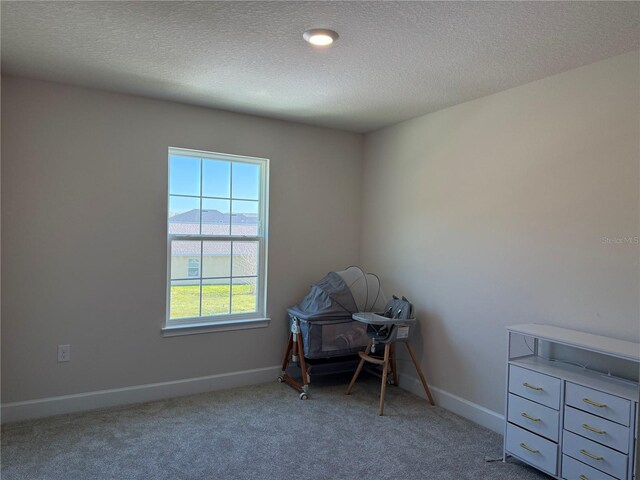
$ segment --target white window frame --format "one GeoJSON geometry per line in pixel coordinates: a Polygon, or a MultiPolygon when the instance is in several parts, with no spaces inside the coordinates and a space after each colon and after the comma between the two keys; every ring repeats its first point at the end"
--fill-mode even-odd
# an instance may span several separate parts
{"type": "MultiPolygon", "coordinates": [[[[166,316],[163,331],[164,336],[171,336],[251,328],[266,327],[271,322],[266,313],[267,282],[268,220],[269,159],[211,152],[174,147],[168,148],[167,214],[167,272],[166,295],[166,316]],[[259,212],[258,234],[254,236],[247,235],[171,234],[169,230],[170,181],[171,177],[170,166],[171,155],[188,156],[196,158],[256,164],[260,165],[260,193],[258,201],[259,212]],[[170,319],[171,275],[171,241],[257,241],[259,258],[256,279],[256,312],[191,317],[176,319],[170,319]]],[[[202,161],[200,163],[200,213],[202,221],[202,200],[210,197],[202,196],[202,161]]],[[[230,200],[244,200],[240,198],[233,198],[233,192],[230,190],[230,200]]],[[[200,263],[200,273],[202,273],[202,257],[200,263]]],[[[184,195],[186,197],[197,198],[199,197],[184,195]]],[[[231,269],[231,282],[234,277],[231,269]]],[[[231,186],[233,181],[230,177],[231,186]]]]}

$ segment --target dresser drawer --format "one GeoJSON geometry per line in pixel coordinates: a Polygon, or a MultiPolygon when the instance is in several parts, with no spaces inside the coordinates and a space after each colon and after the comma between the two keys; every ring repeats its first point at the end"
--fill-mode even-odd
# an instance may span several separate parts
{"type": "Polygon", "coordinates": [[[506,448],[509,453],[546,472],[552,475],[556,475],[557,465],[558,445],[550,441],[514,425],[509,423],[507,426],[507,431],[506,448]]]}
{"type": "Polygon", "coordinates": [[[566,455],[562,455],[562,478],[565,480],[615,480],[615,478],[610,476],[576,460],[566,455]]]}
{"type": "Polygon", "coordinates": [[[626,426],[630,425],[631,401],[610,394],[575,384],[567,382],[566,387],[566,404],[582,410],[626,426]]]}
{"type": "Polygon", "coordinates": [[[556,442],[558,441],[559,433],[559,411],[517,396],[513,394],[509,394],[508,401],[508,421],[556,442]]]}
{"type": "Polygon", "coordinates": [[[567,406],[565,407],[564,428],[582,436],[624,453],[628,453],[630,430],[629,428],[591,414],[567,406]]]}
{"type": "Polygon", "coordinates": [[[565,430],[563,433],[563,453],[614,477],[621,480],[627,480],[627,456],[621,453],[565,430]]]}
{"type": "Polygon", "coordinates": [[[555,377],[550,376],[513,365],[511,365],[509,372],[509,392],[555,409],[558,410],[560,405],[560,398],[561,380],[555,377]]]}

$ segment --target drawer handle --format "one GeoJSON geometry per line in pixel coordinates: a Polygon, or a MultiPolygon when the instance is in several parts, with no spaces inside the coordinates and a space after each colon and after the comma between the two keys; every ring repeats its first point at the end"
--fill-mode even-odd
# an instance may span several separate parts
{"type": "Polygon", "coordinates": [[[582,424],[582,427],[587,430],[595,433],[601,435],[603,435],[607,433],[606,431],[595,429],[597,428],[592,427],[587,424],[582,424]]]}
{"type": "Polygon", "coordinates": [[[588,477],[584,476],[586,475],[581,474],[578,478],[580,479],[578,480],[589,480],[588,477]]]}
{"type": "Polygon", "coordinates": [[[528,446],[523,442],[521,444],[520,442],[520,447],[532,453],[537,454],[539,453],[539,450],[532,449],[532,448],[528,446]]]}
{"type": "Polygon", "coordinates": [[[542,419],[533,417],[528,414],[522,411],[521,416],[535,422],[537,422],[542,421],[540,420],[542,419]]]}
{"type": "Polygon", "coordinates": [[[527,388],[537,391],[541,391],[544,389],[541,387],[537,387],[530,384],[526,382],[525,381],[522,385],[527,388]]]}
{"type": "Polygon", "coordinates": [[[596,407],[599,408],[605,408],[608,406],[605,404],[603,404],[595,402],[587,398],[583,398],[582,400],[583,402],[596,407]]]}
{"type": "Polygon", "coordinates": [[[604,457],[596,455],[593,454],[584,449],[580,449],[579,452],[584,455],[595,460],[601,461],[604,457]]]}

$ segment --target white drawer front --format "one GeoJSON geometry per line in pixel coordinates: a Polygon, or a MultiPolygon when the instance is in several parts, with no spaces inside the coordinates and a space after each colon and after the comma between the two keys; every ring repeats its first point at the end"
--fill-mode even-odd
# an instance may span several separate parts
{"type": "Polygon", "coordinates": [[[615,480],[614,478],[574,459],[566,455],[563,455],[562,460],[562,478],[566,480],[615,480]]]}
{"type": "Polygon", "coordinates": [[[566,404],[621,424],[626,426],[630,426],[631,405],[630,401],[607,393],[567,382],[566,387],[566,404]]]}
{"type": "Polygon", "coordinates": [[[615,478],[585,464],[563,454],[562,459],[562,478],[565,480],[615,480],[615,478]]]}
{"type": "Polygon", "coordinates": [[[525,399],[509,393],[508,406],[508,421],[516,424],[526,429],[557,442],[559,435],[559,411],[525,399]]]}
{"type": "Polygon", "coordinates": [[[511,424],[508,424],[506,446],[508,452],[534,466],[552,475],[556,475],[557,463],[558,445],[552,442],[511,424]]]}
{"type": "Polygon", "coordinates": [[[565,430],[563,433],[563,453],[581,461],[618,479],[627,480],[627,456],[621,453],[565,430]]]}
{"type": "Polygon", "coordinates": [[[557,378],[546,375],[513,365],[511,364],[509,378],[509,391],[517,395],[558,410],[560,403],[560,398],[561,380],[557,378]]]}
{"type": "Polygon", "coordinates": [[[624,453],[628,453],[630,429],[629,428],[568,406],[565,407],[564,428],[587,438],[624,453]]]}

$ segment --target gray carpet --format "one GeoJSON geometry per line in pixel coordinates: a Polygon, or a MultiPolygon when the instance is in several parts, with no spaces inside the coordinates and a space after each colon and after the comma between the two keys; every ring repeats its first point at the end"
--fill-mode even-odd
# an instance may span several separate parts
{"type": "Polygon", "coordinates": [[[312,388],[312,398],[302,402],[293,390],[282,384],[272,383],[129,406],[5,425],[2,430],[2,480],[173,479],[271,479],[280,480],[373,479],[453,479],[486,480],[550,478],[516,462],[485,462],[485,457],[500,457],[502,437],[437,407],[429,407],[423,399],[397,388],[389,387],[384,417],[377,416],[378,380],[365,374],[350,397],[344,395],[345,379],[326,380],[312,388]]]}

